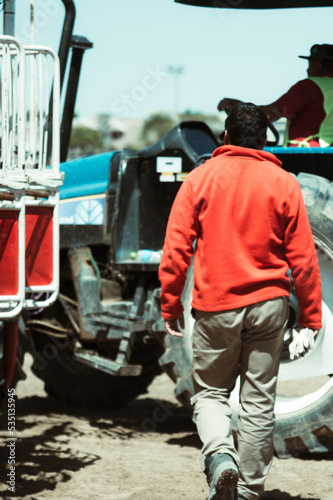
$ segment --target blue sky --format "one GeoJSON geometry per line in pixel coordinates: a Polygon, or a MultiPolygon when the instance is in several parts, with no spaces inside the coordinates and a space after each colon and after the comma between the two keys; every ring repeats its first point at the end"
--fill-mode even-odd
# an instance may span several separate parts
{"type": "MultiPolygon", "coordinates": [[[[235,97],[260,104],[268,104],[277,98],[298,80],[306,77],[307,60],[298,59],[297,55],[308,55],[311,46],[315,43],[333,43],[330,37],[333,9],[328,8],[251,11],[200,8],[181,5],[169,0],[76,0],[76,15],[74,34],[86,36],[95,46],[84,54],[76,111],[81,117],[92,118],[97,113],[109,113],[118,118],[143,118],[156,111],[171,112],[189,110],[215,114],[217,105],[222,96],[235,97]],[[170,66],[184,68],[179,78],[171,75],[168,70],[170,66]]],[[[46,45],[58,50],[64,15],[63,3],[59,0],[35,0],[35,43],[46,45]]],[[[16,0],[16,36],[25,43],[29,43],[30,0],[16,0]]]]}

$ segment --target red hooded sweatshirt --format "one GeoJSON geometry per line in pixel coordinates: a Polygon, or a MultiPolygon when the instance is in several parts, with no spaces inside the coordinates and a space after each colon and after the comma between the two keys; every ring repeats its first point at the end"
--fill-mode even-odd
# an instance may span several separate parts
{"type": "Polygon", "coordinates": [[[300,310],[299,325],[315,329],[321,328],[321,288],[319,267],[313,238],[299,184],[293,176],[281,168],[281,162],[272,154],[264,151],[229,145],[215,149],[211,159],[191,172],[186,179],[177,194],[169,217],[159,274],[162,288],[161,297],[162,318],[171,319],[182,313],[181,295],[185,284],[186,274],[195,246],[193,308],[204,311],[218,311],[236,308],[282,296],[289,297],[290,280],[286,273],[291,269],[300,310]]]}

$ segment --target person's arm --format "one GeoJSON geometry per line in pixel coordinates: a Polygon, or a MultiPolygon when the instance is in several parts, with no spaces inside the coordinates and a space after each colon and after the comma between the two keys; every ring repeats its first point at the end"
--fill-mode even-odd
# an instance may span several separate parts
{"type": "Polygon", "coordinates": [[[260,105],[259,108],[263,110],[265,113],[267,117],[268,121],[268,123],[271,123],[276,121],[282,117],[283,115],[275,105],[275,103],[271,103],[273,104],[265,105],[260,105]]]}
{"type": "Polygon", "coordinates": [[[259,106],[266,114],[270,123],[282,117],[292,120],[294,118],[301,112],[303,108],[307,106],[312,99],[316,98],[317,88],[316,84],[311,79],[305,79],[298,82],[294,85],[284,94],[272,104],[265,106],[259,106]]]}
{"type": "Polygon", "coordinates": [[[223,98],[219,103],[217,108],[219,111],[223,111],[224,110],[227,112],[231,111],[236,105],[241,103],[243,101],[231,98],[223,98]]]}
{"type": "Polygon", "coordinates": [[[289,196],[289,203],[286,204],[285,213],[285,254],[292,272],[293,279],[300,312],[298,323],[303,328],[309,328],[315,331],[322,327],[321,319],[322,313],[321,306],[322,302],[320,273],[317,255],[311,229],[299,184],[297,182],[294,189],[289,196]]]}
{"type": "Polygon", "coordinates": [[[184,327],[183,308],[181,301],[181,296],[185,283],[186,277],[186,273],[193,255],[193,245],[198,233],[198,220],[190,179],[188,178],[183,184],[178,192],[172,207],[169,218],[166,233],[161,261],[159,268],[159,277],[161,284],[161,306],[162,316],[166,323],[167,332],[173,335],[182,336],[177,327],[177,321],[179,321],[181,327],[184,327]]]}
{"type": "MultiPolygon", "coordinates": [[[[269,124],[283,117],[290,119],[294,118],[308,103],[311,99],[316,91],[316,85],[311,79],[305,79],[298,82],[294,85],[284,94],[278,99],[272,103],[267,105],[259,105],[260,110],[261,109],[266,113],[269,124]]],[[[240,100],[229,98],[223,98],[218,105],[218,110],[220,111],[224,110],[228,112],[235,106],[241,102],[240,100]]]]}
{"type": "MultiPolygon", "coordinates": [[[[258,107],[264,111],[266,113],[269,124],[270,123],[275,121],[282,117],[282,116],[281,112],[277,109],[274,103],[267,105],[259,105],[258,107]]],[[[228,112],[232,109],[238,104],[242,102],[242,101],[236,99],[228,98],[224,98],[219,102],[218,106],[218,110],[221,111],[226,110],[224,111],[228,112]]]]}

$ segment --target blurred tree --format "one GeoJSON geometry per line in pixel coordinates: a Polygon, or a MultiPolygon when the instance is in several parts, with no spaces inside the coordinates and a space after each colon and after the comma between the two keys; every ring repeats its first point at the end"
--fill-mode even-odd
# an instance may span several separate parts
{"type": "Polygon", "coordinates": [[[143,143],[143,147],[147,147],[152,145],[156,143],[160,139],[168,133],[176,124],[170,116],[170,115],[162,113],[157,113],[152,115],[145,121],[142,129],[141,136],[143,143]]]}
{"type": "Polygon", "coordinates": [[[78,127],[73,127],[71,135],[70,144],[70,148],[80,149],[86,154],[94,153],[99,152],[102,148],[103,143],[103,139],[102,134],[98,131],[87,127],[81,126],[76,126],[78,127]]]}

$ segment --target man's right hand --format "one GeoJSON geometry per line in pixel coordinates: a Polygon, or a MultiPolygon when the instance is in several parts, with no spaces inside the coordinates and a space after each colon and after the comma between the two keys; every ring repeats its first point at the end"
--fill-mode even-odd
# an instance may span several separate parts
{"type": "Polygon", "coordinates": [[[236,99],[228,98],[223,98],[219,103],[217,108],[219,111],[223,111],[224,110],[228,112],[232,109],[238,104],[242,102],[242,101],[236,99]]]}
{"type": "Polygon", "coordinates": [[[165,320],[165,328],[167,332],[168,333],[173,336],[179,337],[183,338],[183,334],[180,331],[178,324],[179,323],[180,328],[183,329],[185,328],[185,323],[183,314],[180,315],[170,320],[165,320]]]}

